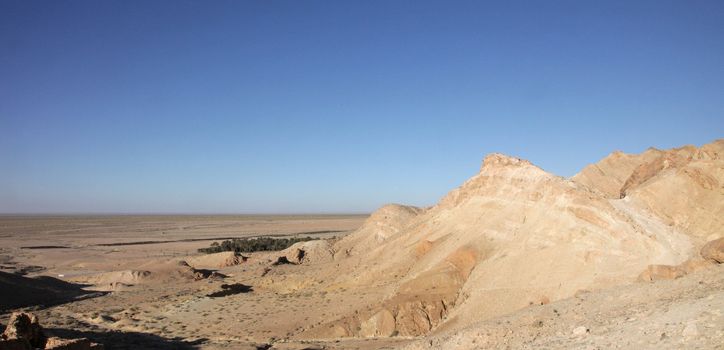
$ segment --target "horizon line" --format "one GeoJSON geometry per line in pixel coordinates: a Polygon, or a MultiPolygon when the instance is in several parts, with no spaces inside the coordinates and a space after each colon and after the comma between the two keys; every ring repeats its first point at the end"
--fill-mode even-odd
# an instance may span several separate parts
{"type": "Polygon", "coordinates": [[[236,213],[228,212],[224,213],[202,212],[37,212],[21,212],[15,213],[5,212],[7,213],[0,212],[0,217],[25,216],[312,216],[316,215],[333,216],[347,216],[370,215],[372,212],[301,212],[279,213],[236,213]]]}

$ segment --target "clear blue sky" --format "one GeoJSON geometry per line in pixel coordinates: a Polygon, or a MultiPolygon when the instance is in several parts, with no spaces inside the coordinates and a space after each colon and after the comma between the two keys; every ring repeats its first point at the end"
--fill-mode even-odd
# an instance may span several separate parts
{"type": "Polygon", "coordinates": [[[368,212],[387,202],[429,205],[477,172],[484,154],[501,152],[522,157],[558,175],[569,176],[614,150],[639,153],[649,146],[665,148],[687,144],[700,145],[724,136],[724,1],[472,1],[56,1],[0,0],[0,212],[140,212],[219,213],[368,212]]]}

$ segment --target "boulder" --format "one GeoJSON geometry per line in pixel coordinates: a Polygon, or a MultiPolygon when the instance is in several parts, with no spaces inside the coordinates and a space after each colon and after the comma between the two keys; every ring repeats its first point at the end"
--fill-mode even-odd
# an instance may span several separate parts
{"type": "Polygon", "coordinates": [[[46,340],[41,327],[36,316],[32,314],[21,312],[14,312],[11,316],[7,327],[2,335],[3,340],[9,340],[16,339],[25,340],[34,348],[43,348],[46,340]]]}
{"type": "Polygon", "coordinates": [[[717,263],[724,263],[724,237],[718,239],[710,241],[703,246],[700,252],[701,256],[705,259],[713,261],[717,263]]]}
{"type": "Polygon", "coordinates": [[[714,265],[716,265],[716,263],[710,260],[705,259],[701,258],[692,258],[678,266],[687,274],[695,272],[701,270],[705,269],[714,265]]]}
{"type": "Polygon", "coordinates": [[[649,265],[638,277],[639,281],[650,282],[658,280],[671,280],[682,277],[687,273],[681,269],[683,268],[678,266],[664,265],[649,265]]]}

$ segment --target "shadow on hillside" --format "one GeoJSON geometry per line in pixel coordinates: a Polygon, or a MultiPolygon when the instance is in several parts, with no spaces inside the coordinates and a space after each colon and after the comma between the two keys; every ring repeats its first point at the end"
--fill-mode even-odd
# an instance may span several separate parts
{"type": "Polygon", "coordinates": [[[29,307],[45,308],[51,306],[93,297],[101,296],[107,294],[106,292],[88,291],[81,289],[88,286],[86,285],[72,283],[48,276],[28,277],[22,276],[18,274],[10,273],[0,271],[0,309],[0,313],[6,312],[16,308],[29,307]]]}
{"type": "Polygon", "coordinates": [[[207,296],[212,298],[223,297],[238,294],[244,293],[248,293],[253,291],[253,287],[239,283],[233,284],[224,284],[221,286],[222,290],[208,294],[207,296]]]}
{"type": "Polygon", "coordinates": [[[170,349],[185,350],[198,349],[200,345],[207,341],[207,339],[200,339],[196,341],[189,342],[178,339],[171,339],[148,333],[115,331],[81,331],[68,329],[54,328],[45,328],[46,333],[56,336],[69,339],[76,338],[86,338],[94,342],[102,344],[106,350],[111,349],[170,349]]]}

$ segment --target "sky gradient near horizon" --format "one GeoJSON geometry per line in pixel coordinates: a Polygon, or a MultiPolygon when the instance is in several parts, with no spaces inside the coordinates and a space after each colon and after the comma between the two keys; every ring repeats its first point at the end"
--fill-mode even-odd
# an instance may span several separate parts
{"type": "Polygon", "coordinates": [[[616,149],[637,154],[650,146],[668,148],[687,144],[702,145],[724,136],[724,1],[463,1],[29,1],[1,0],[0,11],[0,213],[325,213],[369,212],[387,202],[428,206],[477,172],[485,153],[500,152],[521,157],[557,175],[570,176],[616,149]]]}

